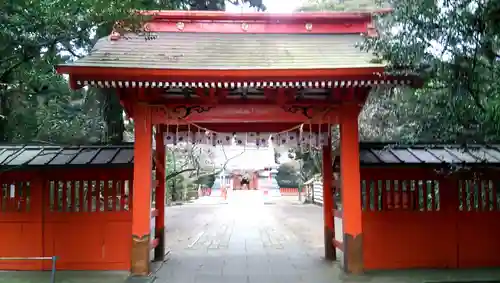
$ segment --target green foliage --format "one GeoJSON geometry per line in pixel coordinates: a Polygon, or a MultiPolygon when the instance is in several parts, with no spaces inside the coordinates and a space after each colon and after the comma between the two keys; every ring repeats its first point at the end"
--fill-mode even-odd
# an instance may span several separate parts
{"type": "Polygon", "coordinates": [[[44,0],[22,1],[3,1],[0,5],[0,39],[2,43],[0,50],[0,108],[3,118],[0,122],[0,141],[11,141],[20,142],[39,141],[63,143],[79,143],[100,141],[103,129],[102,118],[94,102],[96,98],[95,93],[87,90],[76,92],[70,90],[65,79],[55,73],[53,66],[78,57],[81,52],[89,49],[93,43],[95,30],[104,25],[111,25],[118,19],[131,17],[132,1],[92,1],[44,0]]]}
{"type": "MultiPolygon", "coordinates": [[[[379,36],[367,39],[359,46],[364,50],[375,53],[382,60],[387,62],[389,71],[394,74],[417,74],[425,80],[423,88],[417,90],[380,88],[373,91],[360,116],[360,138],[365,141],[444,142],[466,143],[500,141],[500,82],[498,78],[500,74],[500,2],[483,0],[434,1],[405,1],[391,0],[375,6],[390,6],[394,9],[392,13],[376,16],[376,23],[379,36]]],[[[364,0],[348,0],[350,8],[340,7],[336,0],[312,0],[305,8],[318,11],[331,10],[359,10],[359,4],[367,2],[364,0]]]]}
{"type": "Polygon", "coordinates": [[[197,180],[196,179],[195,184],[198,184],[204,186],[202,187],[206,187],[210,188],[214,186],[216,176],[214,174],[210,174],[210,175],[203,176],[197,180]]]}
{"type": "Polygon", "coordinates": [[[279,186],[279,187],[286,188],[291,188],[298,187],[300,179],[298,174],[299,170],[298,165],[296,162],[288,162],[281,164],[278,168],[278,172],[276,176],[276,180],[279,186]]]}
{"type": "Polygon", "coordinates": [[[345,0],[341,1],[331,0],[307,0],[303,6],[298,9],[298,11],[303,12],[326,11],[368,11],[372,10],[386,6],[385,1],[375,0],[345,0]]]}
{"type": "Polygon", "coordinates": [[[440,141],[477,142],[498,140],[500,136],[498,108],[500,104],[500,84],[497,79],[500,72],[500,68],[498,48],[500,31],[498,22],[493,15],[498,14],[500,5],[493,1],[462,0],[441,2],[431,1],[393,1],[394,13],[378,17],[377,21],[380,37],[367,39],[361,48],[374,52],[387,62],[391,72],[397,74],[410,72],[418,74],[426,80],[424,88],[414,91],[400,91],[399,98],[393,97],[393,113],[398,119],[398,125],[414,124],[407,129],[413,132],[410,137],[408,131],[404,134],[411,139],[422,141],[440,141]]]}
{"type": "MultiPolygon", "coordinates": [[[[40,141],[57,143],[122,142],[124,129],[123,111],[113,90],[101,90],[91,89],[74,92],[69,89],[66,80],[54,72],[54,65],[77,59],[88,52],[99,37],[108,36],[117,21],[124,20],[134,29],[146,19],[138,16],[134,11],[147,9],[154,10],[189,9],[204,10],[224,10],[225,0],[99,0],[84,0],[80,1],[64,0],[18,0],[0,2],[0,74],[0,142],[25,142],[40,141]]],[[[235,4],[247,3],[259,9],[266,9],[260,0],[231,0],[235,4]]]]}
{"type": "Polygon", "coordinates": [[[306,149],[308,150],[302,149],[295,149],[295,159],[300,163],[299,178],[300,182],[302,183],[307,181],[317,174],[322,172],[322,154],[321,150],[313,148],[306,149]]]}

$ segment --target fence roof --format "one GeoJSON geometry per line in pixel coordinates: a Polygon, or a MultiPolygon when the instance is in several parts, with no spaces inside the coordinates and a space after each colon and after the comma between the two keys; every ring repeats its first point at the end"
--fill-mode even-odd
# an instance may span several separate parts
{"type": "MultiPolygon", "coordinates": [[[[396,165],[422,165],[435,166],[445,164],[456,164],[500,166],[500,144],[478,145],[436,144],[422,144],[406,145],[386,143],[360,143],[360,161],[363,166],[396,165]]],[[[0,167],[44,167],[49,166],[72,167],[133,166],[133,144],[125,144],[121,145],[95,145],[73,146],[33,145],[0,145],[0,167]]]]}
{"type": "Polygon", "coordinates": [[[132,166],[134,154],[133,149],[133,144],[126,144],[122,145],[90,146],[74,146],[18,145],[0,145],[0,167],[43,167],[51,166],[68,167],[94,167],[111,166],[115,167],[124,166],[132,166]]]}
{"type": "Polygon", "coordinates": [[[500,144],[478,145],[438,144],[422,144],[408,145],[381,143],[360,143],[360,161],[362,165],[420,165],[462,164],[475,165],[500,165],[500,144]]]}

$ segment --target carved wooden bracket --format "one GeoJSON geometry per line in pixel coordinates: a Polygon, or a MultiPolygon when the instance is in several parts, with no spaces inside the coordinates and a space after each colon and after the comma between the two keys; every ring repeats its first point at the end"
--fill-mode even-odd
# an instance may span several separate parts
{"type": "Polygon", "coordinates": [[[308,119],[310,119],[314,118],[314,115],[322,111],[324,111],[328,109],[326,108],[318,109],[318,107],[308,106],[290,105],[286,105],[281,108],[286,112],[293,113],[295,113],[293,114],[299,113],[301,114],[308,119]]]}
{"type": "Polygon", "coordinates": [[[214,108],[215,107],[209,106],[194,105],[192,106],[178,106],[172,109],[172,113],[178,114],[178,118],[182,118],[180,119],[186,118],[194,112],[198,113],[202,113],[207,112],[214,108]]]}

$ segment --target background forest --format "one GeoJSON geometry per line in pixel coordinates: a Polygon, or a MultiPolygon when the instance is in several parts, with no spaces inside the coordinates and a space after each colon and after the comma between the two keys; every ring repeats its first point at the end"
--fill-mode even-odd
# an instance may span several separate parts
{"type": "MultiPolygon", "coordinates": [[[[379,35],[377,38],[368,38],[359,46],[364,50],[373,52],[388,63],[389,71],[393,73],[415,73],[421,76],[425,81],[423,88],[417,90],[400,88],[392,89],[377,89],[373,91],[359,118],[360,140],[365,142],[428,143],[491,143],[500,141],[500,1],[476,0],[391,0],[387,1],[373,0],[308,0],[298,11],[370,11],[391,7],[393,11],[389,14],[381,14],[376,17],[376,23],[379,35]]],[[[305,151],[295,151],[289,154],[300,162],[282,164],[278,174],[283,179],[295,178],[299,183],[321,174],[321,156],[319,150],[305,151]]],[[[334,136],[338,136],[338,129],[334,129],[334,136]]]]}

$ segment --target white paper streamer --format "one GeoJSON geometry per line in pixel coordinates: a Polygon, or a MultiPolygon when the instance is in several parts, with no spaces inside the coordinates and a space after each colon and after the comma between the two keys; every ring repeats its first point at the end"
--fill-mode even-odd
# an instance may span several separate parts
{"type": "Polygon", "coordinates": [[[207,144],[207,136],[205,132],[197,132],[196,131],[194,141],[195,139],[195,144],[207,144]]]}
{"type": "Polygon", "coordinates": [[[235,136],[235,143],[236,145],[240,145],[242,146],[247,144],[247,134],[245,133],[236,133],[235,136]]]}
{"type": "Polygon", "coordinates": [[[166,145],[171,145],[175,144],[175,141],[176,137],[175,133],[171,132],[166,132],[164,135],[164,141],[166,145]]]}
{"type": "Polygon", "coordinates": [[[230,145],[232,144],[233,134],[231,133],[216,133],[215,136],[215,143],[218,145],[230,145]]]}
{"type": "Polygon", "coordinates": [[[268,147],[272,144],[277,146],[282,145],[293,147],[295,146],[308,147],[308,146],[315,147],[326,145],[328,142],[328,133],[316,133],[308,131],[304,131],[300,136],[296,131],[277,134],[275,133],[259,133],[255,132],[249,133],[235,133],[233,139],[233,133],[208,133],[205,131],[200,131],[195,133],[187,131],[180,132],[166,132],[164,136],[165,145],[175,145],[179,143],[187,143],[209,145],[232,145],[234,139],[234,144],[242,146],[249,145],[254,145],[260,147],[268,147]]]}
{"type": "Polygon", "coordinates": [[[318,137],[317,133],[310,132],[308,136],[309,140],[306,142],[308,142],[310,146],[315,147],[317,147],[319,143],[318,142],[318,137]]]}
{"type": "Polygon", "coordinates": [[[179,143],[184,143],[189,142],[189,132],[178,132],[177,137],[175,140],[177,145],[179,143]]]}
{"type": "Polygon", "coordinates": [[[287,138],[287,142],[286,140],[287,145],[294,146],[299,145],[299,137],[298,133],[294,132],[290,132],[285,134],[287,138]]]}
{"type": "Polygon", "coordinates": [[[206,134],[206,144],[209,145],[216,145],[215,142],[215,134],[211,132],[207,133],[206,134]]]}
{"type": "Polygon", "coordinates": [[[324,146],[328,145],[328,133],[326,133],[322,132],[324,133],[319,133],[318,138],[318,142],[320,146],[324,146]]]}
{"type": "Polygon", "coordinates": [[[271,133],[259,133],[258,136],[257,142],[256,142],[258,147],[268,147],[269,145],[270,139],[271,137],[271,133]]]}
{"type": "Polygon", "coordinates": [[[257,144],[259,140],[259,133],[255,132],[249,132],[247,135],[247,143],[250,144],[257,144]]]}

